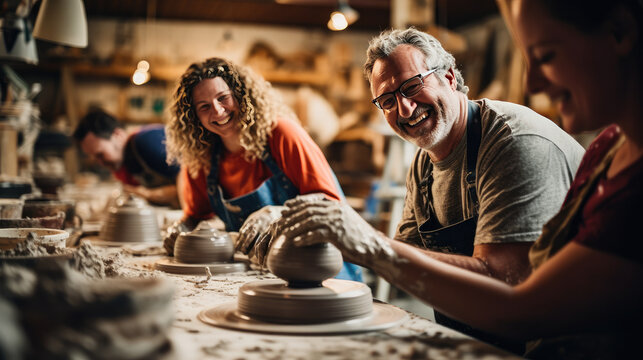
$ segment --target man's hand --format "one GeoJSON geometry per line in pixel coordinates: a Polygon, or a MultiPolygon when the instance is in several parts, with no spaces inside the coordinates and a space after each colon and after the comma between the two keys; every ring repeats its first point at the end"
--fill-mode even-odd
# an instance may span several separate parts
{"type": "Polygon", "coordinates": [[[284,205],[288,208],[282,212],[282,218],[276,222],[272,231],[274,235],[283,235],[298,245],[308,245],[321,242],[330,242],[342,251],[345,260],[365,266],[369,266],[378,261],[393,261],[398,258],[384,235],[372,227],[356,212],[346,202],[338,202],[307,195],[287,201],[284,205]]]}
{"type": "Polygon", "coordinates": [[[239,230],[239,234],[235,242],[235,251],[239,251],[244,254],[249,254],[256,245],[259,238],[263,236],[268,229],[269,225],[276,219],[281,218],[281,211],[286,208],[282,206],[266,206],[249,215],[248,217],[239,230]]]}

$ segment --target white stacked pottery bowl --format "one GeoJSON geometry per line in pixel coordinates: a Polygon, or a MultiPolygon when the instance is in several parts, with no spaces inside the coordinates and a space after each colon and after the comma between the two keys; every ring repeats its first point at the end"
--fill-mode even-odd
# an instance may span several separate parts
{"type": "Polygon", "coordinates": [[[161,237],[157,217],[154,209],[142,198],[132,195],[127,195],[119,198],[112,207],[109,208],[107,216],[99,234],[101,240],[109,242],[161,242],[161,237]]]}
{"type": "Polygon", "coordinates": [[[203,228],[188,232],[184,232],[179,235],[175,244],[174,255],[178,262],[189,264],[198,264],[217,263],[232,262],[234,251],[233,241],[228,233],[216,229],[208,228],[203,228]]]}
{"type": "Polygon", "coordinates": [[[42,228],[6,228],[4,229],[0,229],[0,250],[11,250],[19,243],[25,240],[29,234],[33,235],[36,242],[48,248],[66,248],[66,240],[69,236],[69,233],[63,230],[42,228]]]}

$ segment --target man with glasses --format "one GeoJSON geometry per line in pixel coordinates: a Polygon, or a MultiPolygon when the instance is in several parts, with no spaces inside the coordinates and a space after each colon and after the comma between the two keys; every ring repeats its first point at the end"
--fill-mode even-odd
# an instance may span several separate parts
{"type": "MultiPolygon", "coordinates": [[[[407,176],[407,190],[403,215],[393,240],[369,227],[348,205],[319,201],[302,206],[303,200],[286,203],[287,208],[282,217],[286,218],[276,231],[299,241],[303,236],[343,244],[345,258],[365,266],[391,261],[390,271],[397,271],[389,251],[369,251],[369,249],[385,249],[397,240],[415,245],[419,251],[439,260],[513,284],[518,283],[530,273],[528,250],[541,233],[541,228],[559,209],[585,150],[576,141],[552,122],[524,106],[486,99],[472,101],[467,98],[468,89],[452,55],[445,51],[434,37],[414,29],[385,31],[370,42],[365,69],[374,98],[372,102],[381,110],[391,128],[401,137],[419,147],[407,176]]],[[[439,322],[501,345],[508,346],[462,325],[436,313],[439,322]]],[[[391,275],[403,289],[422,285],[408,282],[404,274],[391,275]]]]}

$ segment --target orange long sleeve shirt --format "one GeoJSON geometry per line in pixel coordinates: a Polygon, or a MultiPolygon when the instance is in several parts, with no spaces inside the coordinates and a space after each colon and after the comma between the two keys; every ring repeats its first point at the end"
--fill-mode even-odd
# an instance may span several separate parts
{"type": "MultiPolygon", "coordinates": [[[[279,119],[268,141],[271,154],[278,165],[298,190],[300,195],[319,192],[324,194],[331,199],[340,200],[340,192],[336,185],[329,165],[321,150],[301,126],[296,122],[290,119],[279,119]]],[[[258,160],[251,162],[244,160],[243,151],[235,153],[224,152],[219,165],[219,183],[226,197],[232,199],[254,191],[266,180],[273,175],[263,161],[258,160]]],[[[182,168],[181,174],[183,186],[181,190],[183,195],[185,215],[198,219],[211,218],[214,214],[208,198],[206,181],[207,173],[203,170],[199,171],[198,176],[194,179],[189,176],[188,169],[182,168]]]]}

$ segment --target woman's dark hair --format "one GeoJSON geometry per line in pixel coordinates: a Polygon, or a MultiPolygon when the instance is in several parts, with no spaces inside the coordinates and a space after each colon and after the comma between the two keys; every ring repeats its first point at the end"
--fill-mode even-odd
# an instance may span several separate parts
{"type": "Polygon", "coordinates": [[[601,26],[604,22],[618,6],[624,6],[629,9],[639,24],[641,24],[642,16],[643,1],[639,0],[538,0],[549,10],[552,16],[562,21],[573,25],[583,32],[591,32],[601,26]]]}

